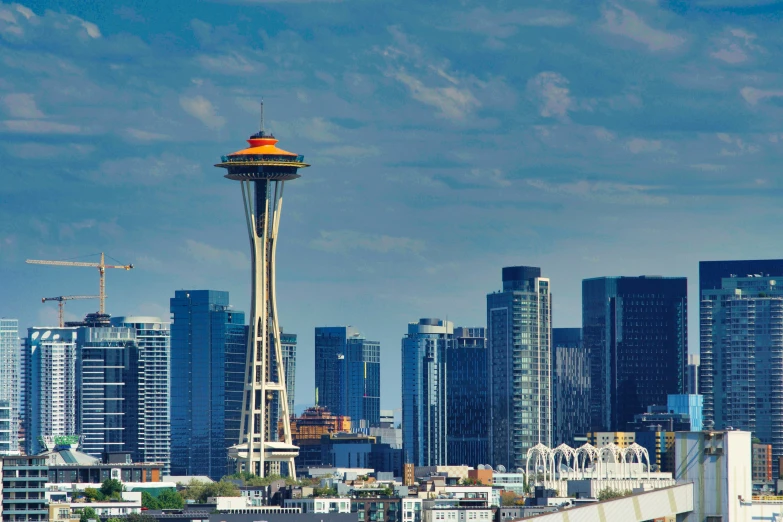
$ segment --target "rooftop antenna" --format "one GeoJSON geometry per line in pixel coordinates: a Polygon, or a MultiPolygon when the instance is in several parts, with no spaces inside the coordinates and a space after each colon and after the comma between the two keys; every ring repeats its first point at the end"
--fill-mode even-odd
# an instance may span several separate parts
{"type": "Polygon", "coordinates": [[[262,97],[260,104],[260,130],[263,135],[264,132],[264,104],[263,99],[262,97]]]}

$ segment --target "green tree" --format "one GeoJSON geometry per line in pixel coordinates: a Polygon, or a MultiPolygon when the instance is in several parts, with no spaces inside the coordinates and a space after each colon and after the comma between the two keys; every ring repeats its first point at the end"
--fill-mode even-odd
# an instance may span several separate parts
{"type": "Polygon", "coordinates": [[[142,491],[142,506],[148,509],[156,510],[161,508],[158,499],[157,499],[147,491],[142,491]]]}
{"type": "Polygon", "coordinates": [[[157,500],[160,509],[183,509],[184,505],[184,499],[173,489],[169,488],[164,490],[158,495],[157,500]]]}
{"type": "Polygon", "coordinates": [[[100,501],[105,500],[105,496],[98,489],[92,488],[86,488],[83,493],[83,495],[89,502],[100,501]]]}
{"type": "Polygon", "coordinates": [[[110,518],[105,522],[124,522],[123,519],[119,518],[110,518]]]}
{"type": "Polygon", "coordinates": [[[337,496],[337,488],[321,487],[315,487],[314,490],[314,497],[333,497],[337,496]]]}
{"type": "Polygon", "coordinates": [[[124,522],[157,522],[156,518],[150,515],[133,513],[134,514],[130,514],[126,517],[124,522]]]}
{"type": "Polygon", "coordinates": [[[515,493],[511,491],[501,491],[500,496],[501,506],[512,506],[519,505],[524,503],[524,499],[515,493]]]}
{"type": "Polygon", "coordinates": [[[95,510],[89,507],[86,507],[81,510],[80,518],[80,522],[87,522],[91,519],[96,520],[100,520],[95,511],[95,510]]]}
{"type": "Polygon", "coordinates": [[[105,498],[110,498],[119,499],[124,488],[123,484],[119,481],[115,479],[108,479],[101,484],[100,492],[104,495],[105,498]]]}
{"type": "Polygon", "coordinates": [[[191,482],[185,487],[181,493],[183,498],[193,500],[197,503],[206,503],[209,497],[237,497],[241,495],[239,488],[234,484],[225,480],[221,480],[220,482],[206,483],[195,480],[191,480],[191,482]]]}
{"type": "Polygon", "coordinates": [[[630,495],[633,493],[629,490],[621,491],[606,487],[598,492],[598,500],[602,501],[625,497],[630,495]]]}

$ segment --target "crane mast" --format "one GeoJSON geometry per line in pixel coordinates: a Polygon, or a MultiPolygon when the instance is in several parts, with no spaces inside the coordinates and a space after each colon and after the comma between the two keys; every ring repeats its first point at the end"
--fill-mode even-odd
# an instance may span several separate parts
{"type": "Polygon", "coordinates": [[[105,265],[105,259],[103,251],[100,255],[100,263],[47,260],[36,260],[28,259],[25,263],[56,266],[83,267],[98,268],[99,272],[99,294],[98,298],[100,299],[99,314],[105,314],[105,268],[130,270],[134,268],[134,264],[122,265],[105,265]]]}

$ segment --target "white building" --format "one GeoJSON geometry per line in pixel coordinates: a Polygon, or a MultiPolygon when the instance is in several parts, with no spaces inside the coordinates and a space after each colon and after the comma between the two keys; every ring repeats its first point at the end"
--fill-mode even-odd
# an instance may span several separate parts
{"type": "Polygon", "coordinates": [[[422,500],[413,498],[402,498],[402,522],[422,522],[422,500]]]}
{"type": "Polygon", "coordinates": [[[18,438],[19,414],[19,370],[20,366],[19,355],[18,319],[10,319],[0,318],[0,455],[19,455],[18,438]]]}
{"type": "Polygon", "coordinates": [[[302,513],[351,513],[351,498],[305,498],[303,499],[286,499],[284,502],[284,507],[289,508],[300,508],[302,513]]]}
{"type": "Polygon", "coordinates": [[[25,342],[25,363],[27,378],[25,382],[27,415],[25,421],[26,441],[25,446],[28,454],[38,454],[46,449],[41,444],[41,439],[52,439],[56,437],[71,436],[77,433],[76,406],[76,350],[77,328],[32,327],[28,329],[28,337],[25,342]]]}

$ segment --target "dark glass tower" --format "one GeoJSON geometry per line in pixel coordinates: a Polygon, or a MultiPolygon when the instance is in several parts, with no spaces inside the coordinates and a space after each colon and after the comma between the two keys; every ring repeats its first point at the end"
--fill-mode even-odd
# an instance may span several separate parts
{"type": "Polygon", "coordinates": [[[366,340],[355,327],[316,327],[315,332],[315,367],[316,401],[319,406],[326,407],[333,415],[350,416],[353,428],[367,428],[380,423],[380,342],[366,340]]]}
{"type": "Polygon", "coordinates": [[[575,446],[575,437],[587,434],[590,430],[590,367],[588,353],[584,347],[580,328],[552,328],[552,369],[553,445],[566,444],[575,446]]]}
{"type": "Polygon", "coordinates": [[[605,277],[582,280],[583,343],[590,353],[591,373],[591,431],[622,431],[635,415],[646,411],[647,406],[667,404],[667,394],[684,393],[687,358],[687,281],[685,277],[666,278],[655,276],[634,277],[605,277]]]}
{"type": "Polygon", "coordinates": [[[228,447],[236,444],[239,436],[247,338],[244,313],[235,311],[229,306],[229,292],[203,290],[177,290],[170,303],[173,321],[171,327],[171,423],[171,471],[173,475],[205,475],[216,480],[231,472],[228,466],[228,447]]]}
{"type": "Polygon", "coordinates": [[[454,329],[454,345],[446,351],[447,436],[447,465],[466,465],[474,467],[489,462],[489,417],[487,409],[489,394],[485,379],[487,364],[486,330],[482,327],[471,328],[459,327],[454,329]]]}

